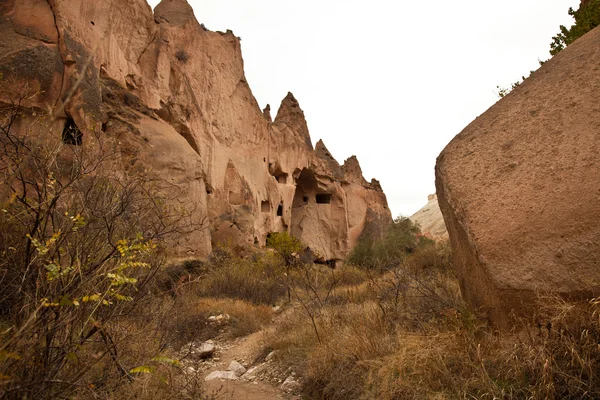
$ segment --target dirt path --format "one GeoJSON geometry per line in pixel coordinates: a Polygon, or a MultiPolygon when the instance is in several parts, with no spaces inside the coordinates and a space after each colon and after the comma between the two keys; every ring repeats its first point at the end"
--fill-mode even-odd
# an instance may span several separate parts
{"type": "Polygon", "coordinates": [[[299,397],[287,393],[279,387],[285,378],[273,378],[273,364],[269,361],[262,360],[258,363],[253,364],[258,357],[262,347],[262,343],[268,334],[275,331],[278,321],[282,316],[278,315],[270,325],[262,330],[230,342],[218,343],[219,350],[214,364],[204,375],[205,377],[214,371],[226,371],[232,361],[237,361],[249,370],[240,378],[235,380],[225,379],[215,379],[204,382],[209,393],[219,392],[223,399],[244,400],[284,400],[299,399],[299,397]]]}

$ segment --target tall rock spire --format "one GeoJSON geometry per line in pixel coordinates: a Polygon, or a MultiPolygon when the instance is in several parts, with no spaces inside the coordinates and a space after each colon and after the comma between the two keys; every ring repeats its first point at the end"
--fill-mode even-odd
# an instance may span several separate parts
{"type": "Polygon", "coordinates": [[[298,102],[292,93],[288,92],[287,96],[283,99],[274,122],[278,123],[279,122],[284,123],[293,131],[300,136],[310,149],[313,148],[307,124],[305,118],[304,113],[300,107],[298,102]]]}

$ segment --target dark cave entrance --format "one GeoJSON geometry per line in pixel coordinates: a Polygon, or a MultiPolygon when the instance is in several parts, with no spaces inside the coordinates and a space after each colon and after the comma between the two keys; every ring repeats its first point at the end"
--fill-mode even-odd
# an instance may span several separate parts
{"type": "Polygon", "coordinates": [[[82,142],[83,135],[82,133],[75,123],[73,119],[69,117],[66,122],[65,126],[62,133],[62,139],[63,143],[70,145],[81,146],[82,142]]]}

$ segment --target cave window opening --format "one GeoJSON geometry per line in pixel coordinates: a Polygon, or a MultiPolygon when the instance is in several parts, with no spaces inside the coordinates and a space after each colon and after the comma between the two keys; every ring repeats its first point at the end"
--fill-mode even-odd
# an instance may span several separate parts
{"type": "Polygon", "coordinates": [[[281,204],[278,206],[277,213],[276,215],[281,217],[282,215],[283,217],[283,204],[281,204]]]}
{"type": "Polygon", "coordinates": [[[282,184],[286,184],[287,182],[288,174],[283,173],[275,177],[277,178],[278,183],[282,184]]]}
{"type": "Polygon", "coordinates": [[[270,205],[269,201],[262,201],[261,204],[261,212],[266,213],[270,212],[270,205]]]}
{"type": "Polygon", "coordinates": [[[330,194],[317,194],[316,197],[316,203],[319,204],[330,204],[331,202],[332,195],[330,194]]]}
{"type": "Polygon", "coordinates": [[[303,201],[305,204],[308,203],[309,199],[309,197],[307,196],[303,196],[303,201]]]}
{"type": "Polygon", "coordinates": [[[82,144],[82,139],[83,135],[75,123],[72,118],[68,118],[63,131],[62,135],[62,139],[63,143],[70,145],[81,146],[82,144]]]}

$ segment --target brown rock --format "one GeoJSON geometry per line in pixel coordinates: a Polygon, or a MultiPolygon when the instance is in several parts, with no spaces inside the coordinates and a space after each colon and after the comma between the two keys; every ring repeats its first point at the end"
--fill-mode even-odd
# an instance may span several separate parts
{"type": "Polygon", "coordinates": [[[120,148],[122,169],[132,165],[149,171],[170,186],[169,193],[176,207],[185,207],[190,226],[201,227],[195,232],[176,239],[170,248],[172,258],[205,257],[218,242],[264,245],[269,231],[288,231],[300,237],[322,259],[343,259],[363,230],[392,222],[385,197],[378,183],[365,183],[359,166],[346,173],[320,141],[314,152],[304,113],[290,92],[282,102],[274,122],[270,122],[270,108],[261,111],[245,79],[239,39],[230,31],[223,33],[208,31],[196,21],[192,9],[185,0],[163,0],[153,12],[144,0],[133,0],[109,3],[86,0],[10,0],[0,5],[0,32],[6,40],[1,42],[0,70],[5,77],[0,92],[0,102],[9,102],[26,83],[40,88],[40,94],[26,105],[51,111],[60,131],[71,119],[82,132],[84,146],[92,135],[104,135],[120,148]]]}
{"type": "Polygon", "coordinates": [[[553,291],[568,297],[582,297],[600,294],[600,152],[600,110],[598,104],[600,94],[600,28],[596,28],[546,63],[520,86],[488,110],[451,141],[438,158],[436,168],[436,184],[440,207],[447,225],[462,290],[466,299],[486,312],[497,327],[510,328],[512,311],[519,315],[529,315],[537,291],[553,291]]]}

